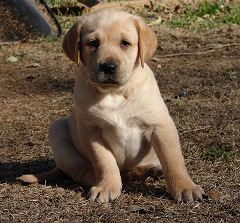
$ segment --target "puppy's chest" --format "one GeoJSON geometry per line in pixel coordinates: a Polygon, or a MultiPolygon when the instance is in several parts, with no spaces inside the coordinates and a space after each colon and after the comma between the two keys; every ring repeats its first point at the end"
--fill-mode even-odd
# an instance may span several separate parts
{"type": "Polygon", "coordinates": [[[121,103],[120,104],[121,100],[115,98],[115,102],[112,104],[105,103],[101,108],[97,108],[93,113],[94,119],[95,124],[101,129],[101,133],[104,140],[108,145],[116,158],[117,162],[120,167],[125,165],[126,162],[130,162],[136,158],[142,148],[142,144],[144,135],[146,130],[141,123],[141,118],[138,117],[136,113],[133,112],[133,108],[131,104],[127,104],[121,103]]]}
{"type": "Polygon", "coordinates": [[[137,124],[137,119],[133,117],[127,118],[122,114],[117,113],[113,113],[108,115],[108,120],[106,124],[102,126],[102,136],[107,143],[110,147],[115,156],[119,166],[123,165],[123,164],[136,158],[138,155],[142,147],[142,139],[144,135],[144,130],[137,124]]]}

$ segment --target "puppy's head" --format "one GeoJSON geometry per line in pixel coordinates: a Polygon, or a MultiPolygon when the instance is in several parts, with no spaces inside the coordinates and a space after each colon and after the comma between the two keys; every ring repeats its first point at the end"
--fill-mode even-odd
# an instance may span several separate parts
{"type": "Polygon", "coordinates": [[[154,33],[145,23],[142,19],[122,11],[111,8],[98,11],[82,17],[75,23],[65,36],[63,43],[63,48],[67,56],[73,61],[78,64],[81,63],[87,71],[88,78],[91,83],[100,87],[118,87],[123,85],[130,79],[132,72],[136,66],[144,66],[144,62],[151,58],[156,49],[157,43],[156,37],[154,33]]]}

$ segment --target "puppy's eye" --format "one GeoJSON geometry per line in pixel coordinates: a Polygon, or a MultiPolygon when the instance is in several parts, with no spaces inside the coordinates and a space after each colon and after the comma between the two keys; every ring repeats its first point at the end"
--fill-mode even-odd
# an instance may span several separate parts
{"type": "Polygon", "coordinates": [[[121,43],[121,47],[123,48],[127,48],[131,46],[131,43],[130,42],[126,40],[122,40],[121,43]]]}
{"type": "Polygon", "coordinates": [[[87,44],[88,47],[93,48],[98,48],[100,43],[99,44],[99,40],[90,40],[87,44]]]}

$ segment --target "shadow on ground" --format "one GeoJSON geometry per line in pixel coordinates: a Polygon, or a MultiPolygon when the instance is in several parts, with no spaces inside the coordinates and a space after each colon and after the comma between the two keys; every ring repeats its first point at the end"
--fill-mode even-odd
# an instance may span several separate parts
{"type": "MultiPolygon", "coordinates": [[[[52,160],[35,160],[28,162],[12,162],[0,163],[0,183],[13,184],[17,182],[24,186],[28,185],[17,180],[16,178],[24,174],[35,173],[40,173],[49,170],[55,166],[55,162],[51,159],[52,160]]],[[[125,174],[122,175],[123,183],[123,190],[129,193],[140,193],[145,196],[149,196],[148,195],[156,197],[161,197],[167,199],[171,199],[170,195],[167,193],[166,188],[159,188],[153,185],[148,185],[142,180],[134,181],[130,181],[125,174]]],[[[53,182],[48,182],[40,183],[45,185],[61,187],[65,189],[68,189],[81,192],[84,197],[87,197],[87,193],[89,189],[88,187],[78,184],[65,175],[63,175],[61,179],[53,182]]]]}

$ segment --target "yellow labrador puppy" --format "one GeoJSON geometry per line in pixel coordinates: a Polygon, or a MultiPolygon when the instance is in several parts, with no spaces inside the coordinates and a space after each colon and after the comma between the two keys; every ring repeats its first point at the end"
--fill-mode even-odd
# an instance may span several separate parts
{"type": "Polygon", "coordinates": [[[116,9],[108,8],[81,17],[66,34],[63,44],[63,48],[67,56],[78,65],[76,73],[76,81],[74,91],[75,106],[71,115],[67,118],[56,121],[49,129],[49,139],[57,166],[51,172],[35,175],[23,175],[19,179],[30,183],[39,182],[53,178],[61,171],[70,176],[74,181],[90,186],[89,199],[101,202],[108,202],[118,197],[121,192],[122,184],[120,172],[125,171],[131,171],[144,174],[149,171],[162,169],[166,180],[167,186],[174,200],[178,202],[182,200],[186,201],[201,200],[204,193],[203,189],[192,181],[185,166],[176,128],[163,100],[153,73],[145,62],[152,56],[156,49],[157,41],[154,32],[138,17],[116,9]]]}

